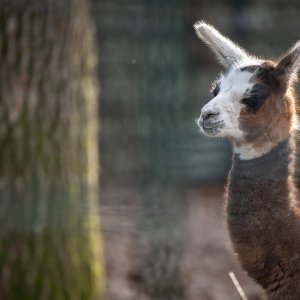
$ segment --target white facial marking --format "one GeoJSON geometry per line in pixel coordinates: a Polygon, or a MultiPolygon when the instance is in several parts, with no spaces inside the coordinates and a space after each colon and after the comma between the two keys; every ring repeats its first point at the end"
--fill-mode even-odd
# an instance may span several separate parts
{"type": "MultiPolygon", "coordinates": [[[[220,79],[220,89],[213,99],[202,108],[200,117],[197,122],[201,130],[206,134],[212,136],[220,136],[229,137],[233,142],[235,153],[239,155],[241,159],[252,159],[260,156],[270,151],[279,140],[273,141],[267,139],[260,148],[254,147],[253,143],[248,142],[240,128],[239,119],[240,114],[243,107],[242,101],[244,94],[251,91],[253,84],[250,80],[254,74],[246,71],[242,72],[239,68],[247,66],[260,65],[263,61],[249,54],[243,49],[224,36],[212,26],[202,21],[198,21],[194,26],[197,34],[211,49],[215,54],[220,63],[231,71],[220,79]]],[[[275,73],[288,82],[292,83],[296,81],[297,77],[296,75],[300,69],[300,40],[288,52],[278,60],[275,66],[275,73]]],[[[299,124],[297,124],[296,116],[292,122],[295,128],[299,128],[299,124]]],[[[286,138],[283,134],[277,138],[286,138]]]]}
{"type": "Polygon", "coordinates": [[[218,94],[202,108],[200,117],[198,121],[200,128],[205,134],[213,136],[219,136],[233,138],[238,140],[242,139],[244,134],[239,127],[239,117],[241,110],[244,106],[241,102],[246,91],[251,91],[253,84],[251,80],[254,74],[247,71],[242,71],[239,69],[233,69],[219,80],[220,89],[218,94]]]}

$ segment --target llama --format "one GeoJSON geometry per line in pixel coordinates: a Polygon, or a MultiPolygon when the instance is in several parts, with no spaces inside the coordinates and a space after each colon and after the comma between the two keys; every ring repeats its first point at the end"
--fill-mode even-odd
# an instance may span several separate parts
{"type": "Polygon", "coordinates": [[[226,71],[218,77],[213,87],[213,98],[202,108],[198,123],[202,132],[208,136],[229,138],[233,147],[233,161],[226,190],[226,211],[228,228],[233,247],[243,268],[256,282],[262,286],[268,299],[300,299],[300,216],[299,201],[294,181],[295,165],[296,126],[297,122],[296,107],[297,100],[293,87],[297,78],[297,73],[300,66],[300,40],[285,54],[275,61],[259,59],[249,54],[220,33],[213,27],[203,22],[197,22],[194,26],[197,34],[213,51],[221,64],[225,67],[226,71]]]}

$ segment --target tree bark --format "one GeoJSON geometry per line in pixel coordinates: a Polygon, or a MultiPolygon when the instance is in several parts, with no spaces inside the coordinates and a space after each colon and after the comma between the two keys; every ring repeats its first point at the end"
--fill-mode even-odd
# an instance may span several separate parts
{"type": "Polygon", "coordinates": [[[95,57],[93,39],[93,28],[89,15],[87,3],[81,0],[51,0],[47,1],[13,1],[1,5],[0,16],[0,198],[0,299],[73,299],[95,299],[101,289],[102,283],[101,255],[97,203],[98,188],[97,133],[97,88],[95,78],[95,57]]]}

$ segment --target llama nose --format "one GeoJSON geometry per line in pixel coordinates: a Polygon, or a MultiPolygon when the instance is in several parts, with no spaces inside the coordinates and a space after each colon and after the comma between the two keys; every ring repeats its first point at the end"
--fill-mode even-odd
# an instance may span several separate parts
{"type": "Polygon", "coordinates": [[[205,110],[201,112],[202,117],[203,121],[207,121],[209,119],[213,117],[215,117],[221,113],[216,109],[212,110],[205,110]]]}

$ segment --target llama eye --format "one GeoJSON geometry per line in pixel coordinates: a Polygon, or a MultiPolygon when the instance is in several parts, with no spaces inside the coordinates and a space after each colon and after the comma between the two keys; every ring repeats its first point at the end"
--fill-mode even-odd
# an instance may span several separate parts
{"type": "Polygon", "coordinates": [[[242,99],[242,101],[241,102],[246,105],[249,111],[254,113],[258,111],[261,106],[266,98],[267,97],[255,96],[250,96],[250,97],[242,99]]]}
{"type": "Polygon", "coordinates": [[[250,96],[252,97],[242,99],[242,103],[250,107],[257,107],[262,101],[262,99],[258,97],[254,96],[250,96]]]}
{"type": "Polygon", "coordinates": [[[242,100],[241,102],[247,106],[251,111],[256,112],[267,98],[271,93],[271,89],[268,86],[260,84],[255,84],[252,89],[251,94],[243,99],[242,100]]]}
{"type": "Polygon", "coordinates": [[[212,93],[215,98],[218,94],[220,90],[220,85],[218,82],[213,89],[212,92],[212,93]]]}

